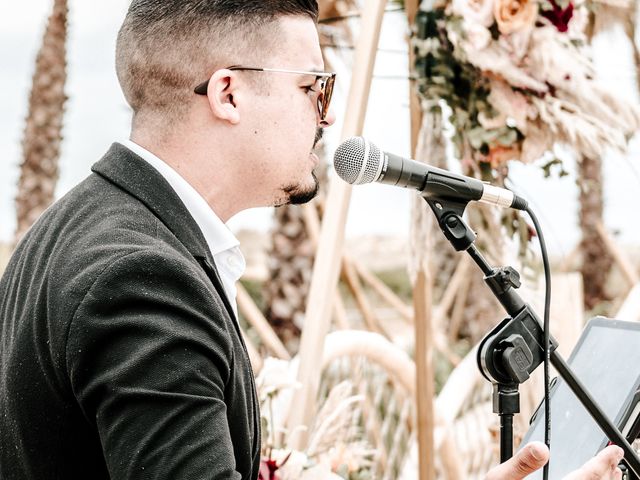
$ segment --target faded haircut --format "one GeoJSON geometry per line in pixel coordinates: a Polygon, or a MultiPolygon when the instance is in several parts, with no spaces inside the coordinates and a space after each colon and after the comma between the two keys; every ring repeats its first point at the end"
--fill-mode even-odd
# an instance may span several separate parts
{"type": "Polygon", "coordinates": [[[179,120],[188,110],[195,86],[206,79],[217,69],[240,63],[259,63],[268,52],[278,51],[278,40],[282,40],[276,21],[284,15],[308,16],[316,23],[318,14],[317,0],[133,0],[118,35],[116,50],[116,71],[123,93],[134,114],[134,126],[137,118],[160,114],[165,122],[179,120]]]}

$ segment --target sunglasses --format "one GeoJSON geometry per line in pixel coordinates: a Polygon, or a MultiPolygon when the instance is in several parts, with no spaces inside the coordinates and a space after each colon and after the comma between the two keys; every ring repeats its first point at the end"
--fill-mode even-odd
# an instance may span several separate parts
{"type": "MultiPolygon", "coordinates": [[[[293,70],[278,69],[254,67],[236,66],[230,66],[227,70],[244,71],[271,72],[276,73],[283,73],[305,75],[312,75],[316,77],[316,83],[319,83],[319,94],[317,100],[317,106],[320,117],[320,121],[324,122],[327,116],[335,82],[336,73],[328,72],[301,71],[293,70]]],[[[206,95],[209,81],[209,79],[197,86],[194,90],[195,94],[206,95]]]]}

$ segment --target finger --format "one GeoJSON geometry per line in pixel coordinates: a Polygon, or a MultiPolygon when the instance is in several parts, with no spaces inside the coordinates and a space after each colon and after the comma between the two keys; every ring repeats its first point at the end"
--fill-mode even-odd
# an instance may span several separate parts
{"type": "Polygon", "coordinates": [[[541,467],[548,461],[549,453],[547,448],[542,442],[531,442],[519,451],[512,458],[491,470],[487,475],[485,480],[501,480],[505,479],[514,480],[520,480],[541,467]]]}
{"type": "Polygon", "coordinates": [[[586,463],[578,470],[573,472],[567,476],[564,480],[582,480],[587,479],[591,480],[602,479],[613,479],[617,478],[620,471],[617,467],[620,461],[623,457],[623,450],[615,445],[611,445],[604,449],[586,463]]]}

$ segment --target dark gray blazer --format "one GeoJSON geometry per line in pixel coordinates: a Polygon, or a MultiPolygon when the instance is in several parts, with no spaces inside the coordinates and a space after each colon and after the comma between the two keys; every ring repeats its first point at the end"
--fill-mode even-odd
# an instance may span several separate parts
{"type": "Polygon", "coordinates": [[[92,174],[44,213],[19,244],[0,282],[0,478],[4,480],[41,479],[257,479],[260,446],[259,415],[252,370],[240,332],[202,233],[175,192],[156,170],[120,144],[115,144],[92,169],[92,174]]]}

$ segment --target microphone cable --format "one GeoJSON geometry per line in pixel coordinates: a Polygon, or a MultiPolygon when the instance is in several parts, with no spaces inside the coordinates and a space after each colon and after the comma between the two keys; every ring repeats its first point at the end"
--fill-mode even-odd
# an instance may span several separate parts
{"type": "MultiPolygon", "coordinates": [[[[551,420],[550,403],[550,335],[549,319],[550,315],[551,280],[549,262],[545,241],[540,225],[536,216],[528,205],[525,210],[531,219],[533,223],[539,242],[542,257],[545,281],[545,291],[543,328],[544,358],[543,366],[544,370],[544,391],[545,435],[545,444],[550,451],[551,420]]],[[[550,459],[545,465],[543,469],[543,480],[548,480],[549,467],[550,459]]]]}

